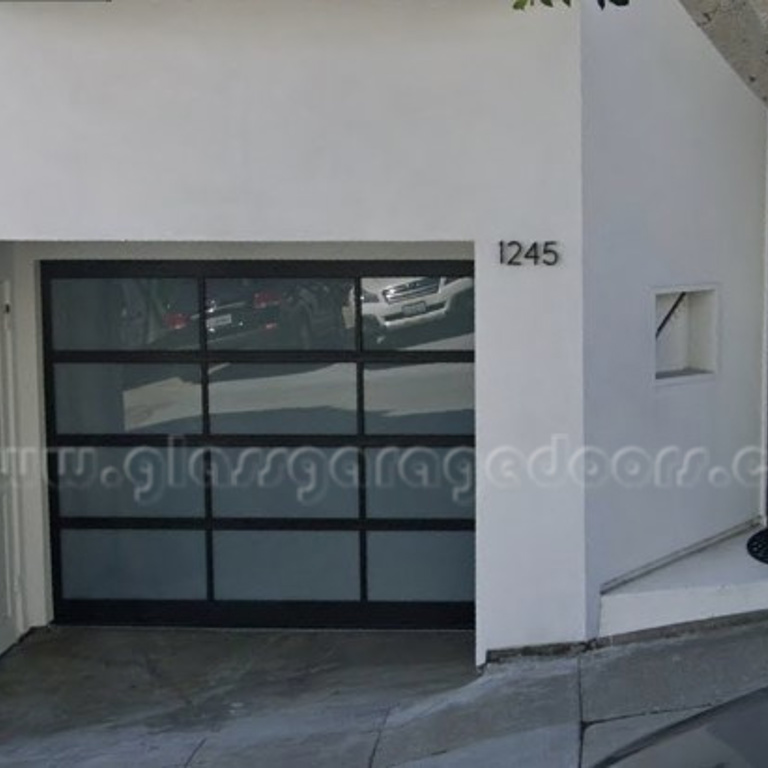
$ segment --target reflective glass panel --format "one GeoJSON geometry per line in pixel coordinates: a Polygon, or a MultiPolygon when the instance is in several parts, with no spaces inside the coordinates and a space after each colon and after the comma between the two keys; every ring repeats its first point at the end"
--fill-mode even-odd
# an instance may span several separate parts
{"type": "Polygon", "coordinates": [[[367,468],[366,475],[367,515],[373,518],[473,518],[475,507],[475,473],[474,448],[438,448],[428,447],[400,448],[388,447],[366,451],[367,468]]]}
{"type": "Polygon", "coordinates": [[[325,279],[303,278],[290,279],[258,278],[209,279],[206,284],[206,322],[209,348],[250,350],[271,349],[298,350],[341,350],[354,348],[354,324],[353,281],[342,279],[325,279]]]}
{"type": "Polygon", "coordinates": [[[431,531],[427,532],[377,532],[368,534],[368,591],[370,600],[387,601],[472,601],[474,597],[474,533],[468,532],[431,531]]]}
{"type": "Polygon", "coordinates": [[[353,448],[314,448],[265,447],[242,449],[211,449],[212,488],[214,515],[222,517],[296,517],[302,518],[353,517],[358,516],[358,451],[353,448]]]}
{"type": "Polygon", "coordinates": [[[433,277],[413,277],[363,278],[362,283],[363,345],[368,349],[474,350],[474,280],[470,277],[433,277]]]}
{"type": "Polygon", "coordinates": [[[90,364],[59,364],[55,366],[56,424],[59,434],[158,433],[180,434],[201,432],[201,405],[200,368],[192,365],[138,364],[90,364]]]}
{"type": "Polygon", "coordinates": [[[63,590],[65,599],[116,599],[179,600],[206,599],[206,578],[205,533],[195,531],[113,530],[64,530],[61,535],[63,590]]]}
{"type": "Polygon", "coordinates": [[[428,363],[408,365],[368,365],[365,369],[365,426],[367,434],[474,434],[474,365],[470,363],[428,363]]]}
{"type": "Polygon", "coordinates": [[[57,449],[59,512],[63,517],[200,517],[204,515],[203,465],[201,451],[181,448],[164,448],[70,447],[57,449]]]}
{"type": "Polygon", "coordinates": [[[359,536],[354,532],[278,531],[254,532],[230,531],[214,533],[214,561],[216,598],[224,600],[359,600],[359,536]]]}
{"type": "Polygon", "coordinates": [[[282,434],[347,434],[356,432],[356,382],[355,367],[350,364],[235,364],[210,367],[210,391],[211,428],[214,433],[282,434]]]}
{"type": "Polygon", "coordinates": [[[54,349],[63,350],[144,350],[155,349],[170,350],[195,348],[199,346],[199,314],[197,281],[190,279],[147,278],[91,278],[85,279],[57,279],[52,282],[52,324],[54,349]]]}

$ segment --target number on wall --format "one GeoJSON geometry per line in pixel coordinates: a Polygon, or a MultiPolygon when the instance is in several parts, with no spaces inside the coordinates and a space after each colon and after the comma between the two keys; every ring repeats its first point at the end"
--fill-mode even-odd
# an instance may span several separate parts
{"type": "Polygon", "coordinates": [[[518,241],[500,241],[500,263],[505,266],[556,266],[562,259],[558,241],[535,241],[529,244],[518,241]]]}

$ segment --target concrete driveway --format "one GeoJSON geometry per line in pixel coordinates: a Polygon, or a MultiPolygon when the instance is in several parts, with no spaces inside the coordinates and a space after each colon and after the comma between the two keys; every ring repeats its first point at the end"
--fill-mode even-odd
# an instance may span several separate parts
{"type": "Polygon", "coordinates": [[[369,766],[372,762],[386,719],[394,710],[439,693],[465,686],[477,677],[473,664],[473,641],[471,633],[305,633],[87,629],[71,628],[36,632],[0,661],[0,765],[16,768],[176,767],[293,766],[369,766]]]}
{"type": "Polygon", "coordinates": [[[489,666],[481,676],[474,668],[470,633],[260,632],[169,630],[52,629],[35,633],[0,660],[0,768],[382,768],[394,766],[442,768],[588,768],[615,749],[698,712],[768,684],[768,619],[714,628],[693,628],[678,636],[634,642],[558,658],[519,658],[489,666]]]}

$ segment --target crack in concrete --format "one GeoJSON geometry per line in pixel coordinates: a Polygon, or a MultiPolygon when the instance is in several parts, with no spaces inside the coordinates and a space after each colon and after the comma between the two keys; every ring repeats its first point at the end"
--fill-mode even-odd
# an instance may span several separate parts
{"type": "Polygon", "coordinates": [[[387,725],[390,716],[394,708],[395,707],[389,707],[386,711],[378,728],[376,738],[371,751],[368,762],[368,768],[374,768],[374,763],[382,737],[387,725]]]}
{"type": "Polygon", "coordinates": [[[192,752],[184,764],[183,768],[190,768],[196,757],[199,753],[208,740],[207,738],[203,738],[197,745],[192,752]]]}
{"type": "Polygon", "coordinates": [[[720,705],[727,702],[718,699],[694,705],[657,709],[647,709],[628,714],[588,721],[582,721],[585,729],[592,726],[611,723],[616,723],[640,717],[670,714],[701,710],[706,710],[720,705]]]}
{"type": "Polygon", "coordinates": [[[150,678],[156,681],[159,687],[163,688],[179,698],[184,705],[189,707],[194,704],[193,700],[179,687],[165,677],[150,655],[148,651],[142,649],[141,656],[146,670],[150,678]]]}
{"type": "Polygon", "coordinates": [[[584,694],[582,662],[582,657],[577,657],[576,662],[577,688],[577,699],[579,726],[578,763],[579,767],[583,766],[584,752],[584,737],[587,725],[584,719],[584,694]]]}

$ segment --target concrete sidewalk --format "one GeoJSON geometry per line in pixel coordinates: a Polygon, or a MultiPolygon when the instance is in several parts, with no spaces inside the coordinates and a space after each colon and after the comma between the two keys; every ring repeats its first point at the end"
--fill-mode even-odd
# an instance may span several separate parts
{"type": "Polygon", "coordinates": [[[606,648],[566,658],[521,659],[491,666],[480,676],[472,666],[472,636],[464,633],[305,633],[79,629],[53,629],[35,633],[0,661],[0,767],[5,768],[274,768],[382,768],[386,766],[568,768],[589,767],[614,749],[704,708],[768,684],[768,620],[683,636],[606,648]]]}

